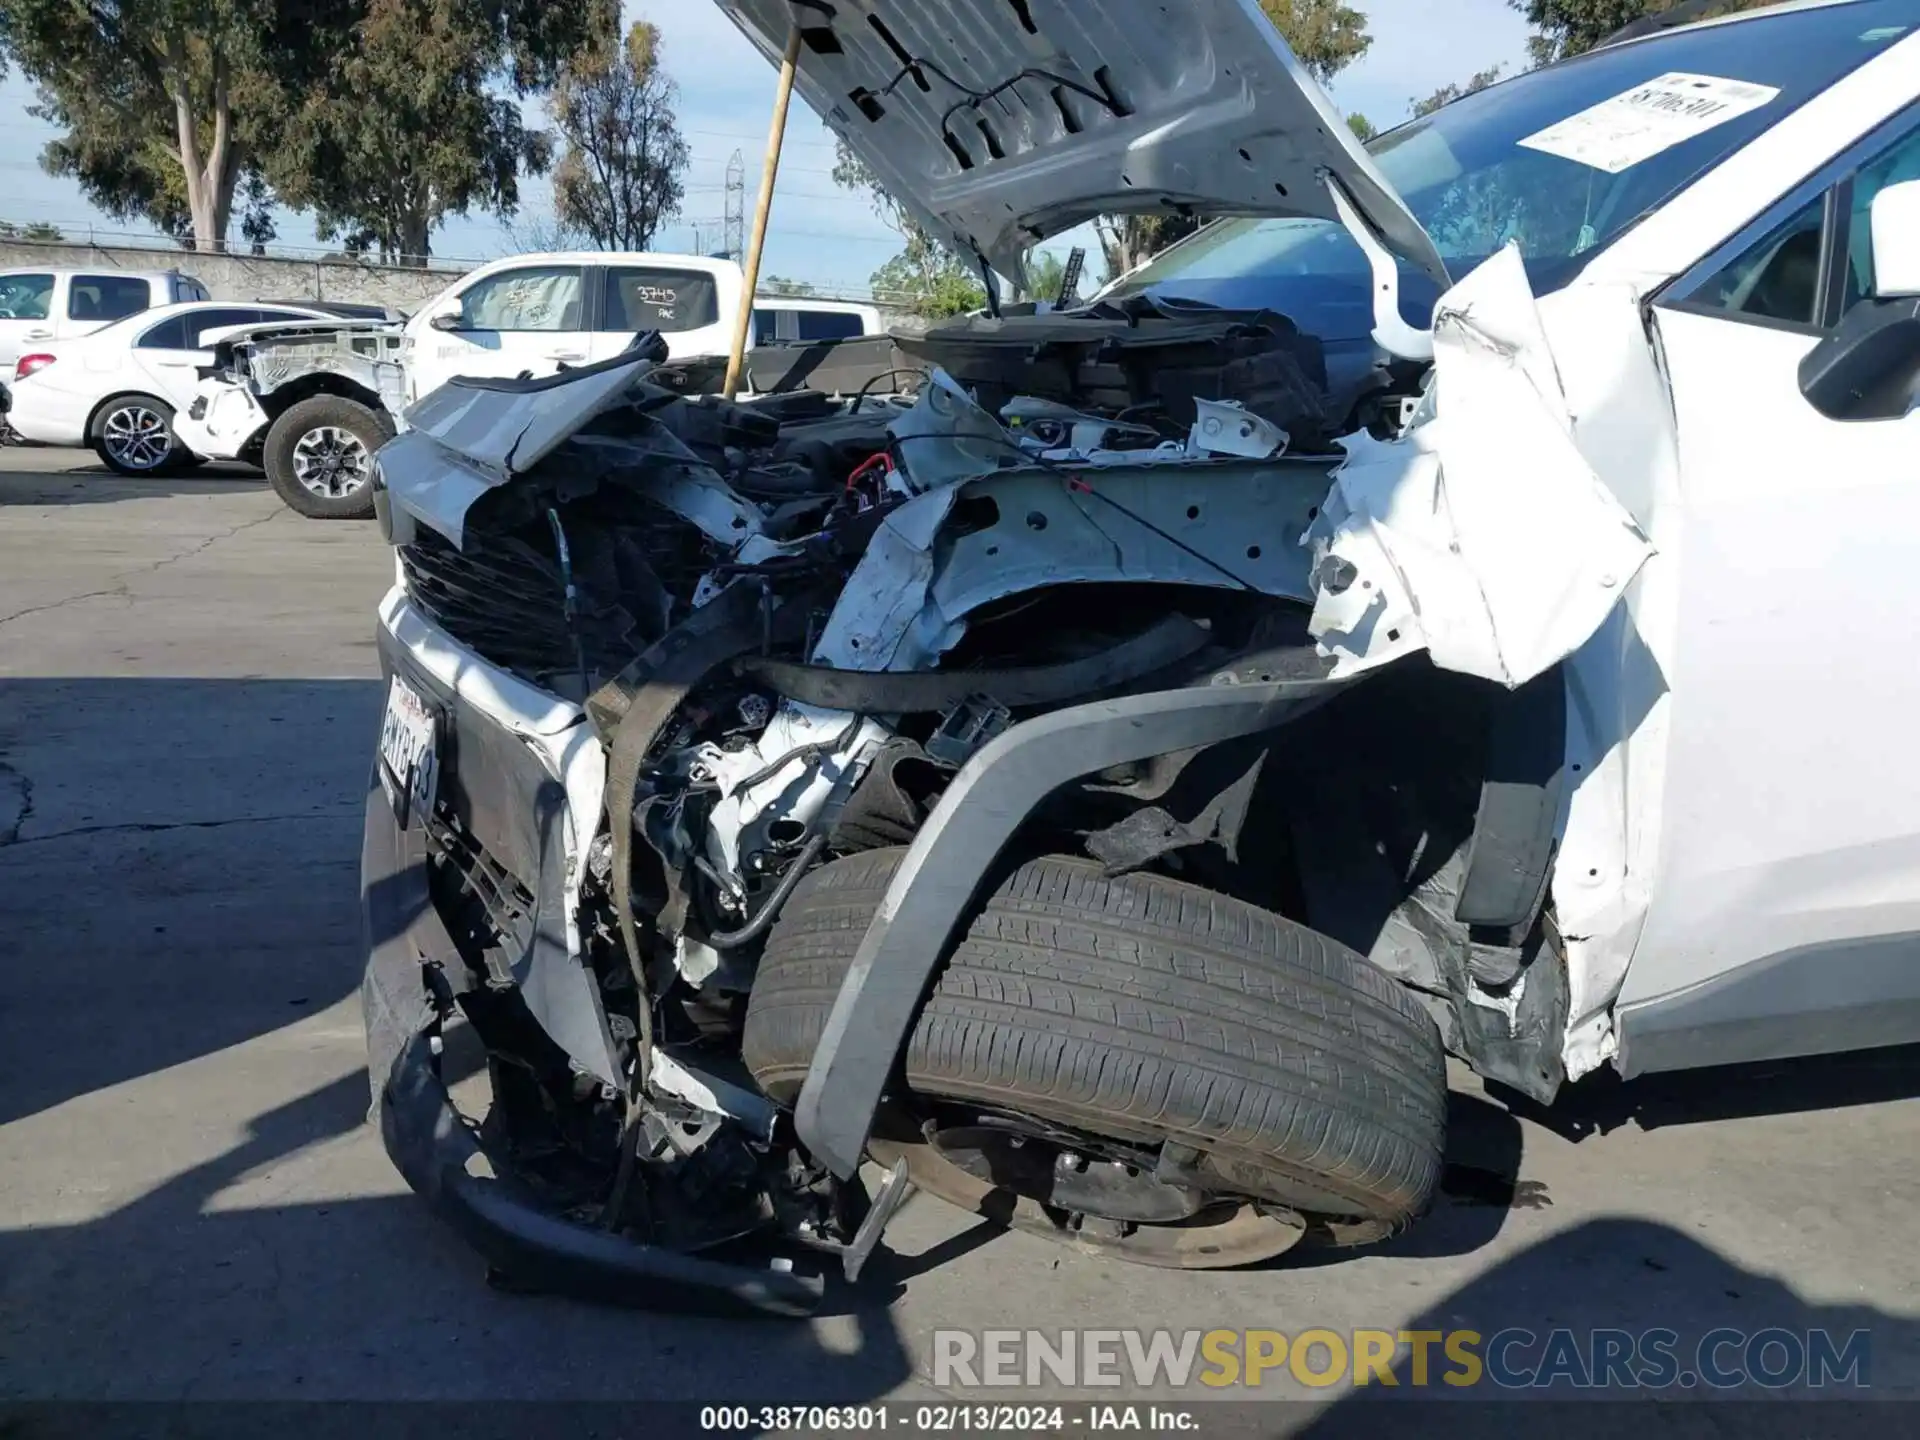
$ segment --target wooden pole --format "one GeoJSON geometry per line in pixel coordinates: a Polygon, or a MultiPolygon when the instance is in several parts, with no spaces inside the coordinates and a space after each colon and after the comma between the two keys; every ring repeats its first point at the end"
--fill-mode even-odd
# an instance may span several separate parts
{"type": "Polygon", "coordinates": [[[764,164],[762,181],[744,267],[744,294],[736,324],[723,391],[725,398],[732,401],[740,388],[745,350],[753,314],[763,249],[777,177],[801,39],[797,26],[790,33],[782,60],[764,164]]]}

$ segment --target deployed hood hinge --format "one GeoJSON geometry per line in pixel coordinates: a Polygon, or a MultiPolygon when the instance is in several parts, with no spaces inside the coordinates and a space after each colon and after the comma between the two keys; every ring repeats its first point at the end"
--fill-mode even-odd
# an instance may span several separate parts
{"type": "Polygon", "coordinates": [[[1433,333],[1407,324],[1400,309],[1400,277],[1397,259],[1361,211],[1341,181],[1330,171],[1322,168],[1320,175],[1343,225],[1364,253],[1371,267],[1375,343],[1394,357],[1420,362],[1431,362],[1434,356],[1433,333]]]}

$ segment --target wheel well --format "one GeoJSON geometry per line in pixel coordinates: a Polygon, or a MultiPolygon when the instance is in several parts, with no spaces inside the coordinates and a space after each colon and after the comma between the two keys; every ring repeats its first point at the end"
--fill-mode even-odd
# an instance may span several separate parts
{"type": "Polygon", "coordinates": [[[267,396],[261,397],[261,404],[270,419],[276,419],[295,404],[325,393],[354,401],[378,413],[385,413],[385,406],[379,395],[372,389],[346,376],[331,372],[322,372],[298,377],[267,396]]]}
{"type": "Polygon", "coordinates": [[[89,440],[98,439],[101,417],[113,406],[126,400],[146,400],[164,408],[171,414],[176,408],[164,400],[148,392],[126,391],[113,394],[100,401],[89,415],[85,432],[89,440]]]}

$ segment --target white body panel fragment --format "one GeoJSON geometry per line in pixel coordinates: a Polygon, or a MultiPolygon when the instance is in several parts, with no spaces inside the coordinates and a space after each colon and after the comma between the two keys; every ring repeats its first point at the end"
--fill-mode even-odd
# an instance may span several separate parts
{"type": "Polygon", "coordinates": [[[1517,687],[1579,648],[1600,626],[1652,551],[1631,517],[1601,483],[1574,441],[1567,399],[1516,249],[1495,256],[1443,297],[1435,314],[1436,416],[1393,443],[1358,434],[1342,441],[1349,454],[1320,517],[1306,537],[1318,557],[1319,598],[1311,629],[1340,674],[1357,673],[1424,648],[1438,666],[1517,687]]]}

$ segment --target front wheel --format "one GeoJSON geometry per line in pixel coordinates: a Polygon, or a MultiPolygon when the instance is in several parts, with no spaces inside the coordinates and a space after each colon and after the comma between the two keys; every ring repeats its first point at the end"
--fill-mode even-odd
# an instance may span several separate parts
{"type": "Polygon", "coordinates": [[[93,431],[93,448],[103,463],[120,475],[147,476],[175,471],[193,462],[194,457],[179,442],[172,431],[173,407],[152,396],[134,395],[111,400],[96,416],[93,431]]]}
{"type": "MultiPolygon", "coordinates": [[[[1230,897],[1151,873],[1108,878],[1091,861],[1049,856],[1020,866],[987,898],[948,957],[901,1057],[907,1091],[873,1136],[876,1159],[903,1159],[922,1188],[1010,1225],[1142,1264],[1179,1268],[1234,1266],[1280,1253],[1307,1234],[1351,1240],[1392,1234],[1423,1212],[1440,1177],[1447,1079],[1440,1034],[1420,1002],[1362,956],[1296,923],[1230,897]]],[[[763,1089],[782,1104],[796,1098],[847,970],[904,851],[861,853],[819,868],[797,887],[766,947],[750,996],[742,1054],[763,1089]]]]}
{"type": "Polygon", "coordinates": [[[374,453],[394,435],[387,415],[343,396],[317,395],[294,404],[273,422],[262,447],[262,463],[271,486],[290,508],[308,518],[357,520],[374,514],[372,478],[374,453]]]}

